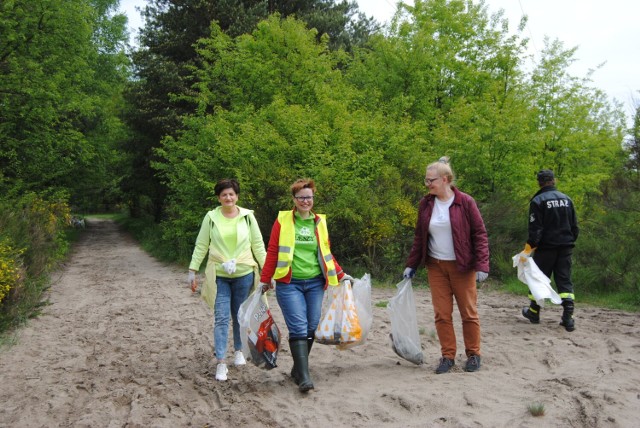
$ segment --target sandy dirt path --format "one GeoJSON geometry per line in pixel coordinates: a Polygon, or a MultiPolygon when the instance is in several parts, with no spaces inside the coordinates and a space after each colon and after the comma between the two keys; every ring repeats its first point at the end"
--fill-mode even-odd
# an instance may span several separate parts
{"type": "MultiPolygon", "coordinates": [[[[250,365],[240,368],[230,367],[228,382],[216,382],[212,348],[212,315],[202,301],[186,287],[186,271],[156,262],[110,221],[93,219],[71,256],[54,278],[43,314],[18,332],[16,345],[0,350],[0,427],[346,427],[638,427],[640,422],[640,315],[576,305],[576,331],[567,334],[558,324],[562,308],[548,304],[540,325],[533,325],[519,315],[522,299],[484,290],[480,292],[479,304],[483,337],[483,367],[478,373],[466,373],[461,369],[465,360],[458,319],[458,355],[453,372],[438,376],[432,371],[439,356],[429,292],[423,287],[415,288],[416,304],[426,365],[416,366],[394,355],[389,344],[390,321],[385,307],[374,307],[374,327],[367,343],[343,352],[326,345],[315,345],[311,357],[311,373],[316,389],[305,395],[298,392],[288,375],[292,362],[286,342],[278,358],[279,367],[269,371],[250,365]],[[531,417],[527,406],[542,402],[546,415],[531,417]]],[[[373,289],[373,303],[388,301],[395,294],[395,288],[373,289]]],[[[274,296],[269,297],[272,313],[286,338],[286,328],[274,296]]]]}

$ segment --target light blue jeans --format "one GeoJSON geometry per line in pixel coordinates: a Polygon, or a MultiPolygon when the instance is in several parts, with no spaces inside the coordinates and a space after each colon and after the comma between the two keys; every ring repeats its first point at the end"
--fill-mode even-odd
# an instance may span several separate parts
{"type": "Polygon", "coordinates": [[[288,328],[290,340],[301,339],[305,339],[309,337],[313,337],[320,320],[324,293],[325,279],[322,275],[314,278],[304,280],[292,278],[290,284],[277,282],[276,287],[276,294],[277,300],[288,328]]]}
{"type": "Polygon", "coordinates": [[[216,277],[217,291],[214,310],[214,326],[213,330],[215,353],[216,358],[219,360],[225,359],[226,355],[229,326],[230,318],[233,322],[233,332],[234,350],[238,351],[242,349],[242,345],[240,333],[240,329],[237,317],[240,306],[247,298],[254,281],[254,272],[241,277],[235,278],[216,277]]]}

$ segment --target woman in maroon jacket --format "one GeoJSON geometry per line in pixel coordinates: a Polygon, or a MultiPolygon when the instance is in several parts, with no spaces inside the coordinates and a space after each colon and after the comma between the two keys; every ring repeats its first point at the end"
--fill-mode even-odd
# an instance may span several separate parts
{"type": "Polygon", "coordinates": [[[474,199],[453,186],[454,176],[446,156],[438,161],[427,166],[425,184],[430,191],[420,202],[413,245],[402,276],[410,278],[414,276],[417,268],[426,265],[434,310],[436,328],[440,343],[442,356],[436,369],[437,374],[446,373],[454,366],[456,353],[456,340],[453,324],[453,302],[454,296],[460,313],[467,360],[464,371],[473,372],[479,370],[481,363],[480,336],[480,325],[477,308],[477,296],[476,281],[481,282],[487,278],[489,270],[489,253],[487,232],[479,210],[474,199]]]}

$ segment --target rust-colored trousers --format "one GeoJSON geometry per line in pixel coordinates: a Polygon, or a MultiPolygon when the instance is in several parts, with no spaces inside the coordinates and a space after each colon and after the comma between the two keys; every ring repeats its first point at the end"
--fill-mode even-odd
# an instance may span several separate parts
{"type": "Polygon", "coordinates": [[[432,296],[432,301],[435,317],[435,325],[441,347],[442,356],[451,359],[455,359],[456,353],[456,338],[453,323],[453,299],[455,298],[462,321],[462,329],[466,356],[476,355],[480,356],[480,325],[477,307],[476,273],[472,270],[467,272],[459,272],[456,268],[455,261],[445,261],[429,258],[427,262],[428,278],[432,296]]]}

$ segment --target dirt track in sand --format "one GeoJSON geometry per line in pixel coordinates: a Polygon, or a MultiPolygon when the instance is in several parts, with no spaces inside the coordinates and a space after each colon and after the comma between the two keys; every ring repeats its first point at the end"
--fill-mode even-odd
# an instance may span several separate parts
{"type": "MultiPolygon", "coordinates": [[[[463,373],[464,352],[459,333],[457,364],[452,373],[436,376],[432,369],[439,355],[428,289],[415,288],[419,325],[426,331],[422,338],[426,365],[416,366],[398,358],[387,343],[390,324],[385,308],[374,307],[374,327],[366,345],[339,352],[333,347],[316,345],[311,356],[311,373],[317,389],[304,396],[298,392],[289,378],[291,360],[286,342],[279,355],[279,367],[269,372],[251,365],[230,369],[228,382],[215,382],[211,346],[212,317],[207,307],[186,287],[186,271],[156,262],[110,221],[92,219],[69,260],[54,277],[44,313],[17,333],[17,344],[0,351],[0,427],[150,427],[213,426],[404,427],[637,427],[640,410],[640,315],[577,305],[577,331],[568,334],[558,325],[561,309],[551,305],[544,311],[541,325],[533,326],[518,314],[523,299],[488,291],[480,292],[479,304],[483,336],[483,367],[479,373],[463,373]],[[544,403],[546,414],[538,419],[530,415],[526,407],[535,402],[544,403]]],[[[373,289],[373,302],[388,301],[395,289],[373,289]]],[[[272,311],[285,337],[286,329],[274,297],[269,296],[272,311]]]]}

